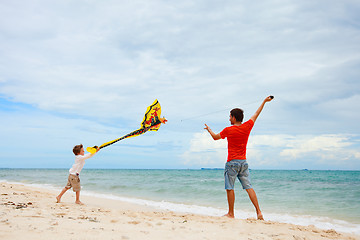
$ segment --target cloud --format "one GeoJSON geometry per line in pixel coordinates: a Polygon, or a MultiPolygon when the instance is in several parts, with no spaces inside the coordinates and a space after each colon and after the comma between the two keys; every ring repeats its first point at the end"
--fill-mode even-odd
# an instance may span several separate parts
{"type": "MultiPolygon", "coordinates": [[[[265,4],[228,2],[224,4],[184,1],[176,3],[136,1],[122,4],[110,0],[109,4],[85,2],[80,3],[68,2],[52,4],[41,1],[21,5],[14,3],[2,3],[2,17],[8,19],[0,26],[5,37],[0,41],[3,46],[0,93],[15,101],[31,104],[42,109],[93,116],[98,114],[119,117],[118,106],[130,113],[128,119],[134,117],[133,108],[143,106],[135,102],[139,97],[149,101],[158,96],[173,105],[178,105],[187,109],[190,114],[196,113],[192,103],[197,101],[199,108],[232,104],[224,95],[235,97],[241,91],[244,98],[263,93],[262,88],[275,91],[288,100],[299,90],[306,92],[308,101],[318,100],[319,85],[326,87],[327,78],[307,78],[323,71],[359,57],[353,53],[360,49],[352,36],[358,32],[353,27],[343,28],[334,20],[335,16],[348,20],[348,14],[342,15],[338,9],[346,9],[349,3],[325,6],[312,3],[292,3],[288,1],[278,1],[265,4]],[[209,93],[216,91],[219,99],[210,98],[209,93]],[[334,29],[341,31],[341,36],[334,29]],[[308,86],[314,86],[310,91],[308,86]],[[260,13],[255,16],[254,11],[260,13]]],[[[176,111],[169,110],[176,116],[176,111]]]]}
{"type": "Polygon", "coordinates": [[[214,141],[211,137],[206,131],[201,133],[195,133],[190,141],[190,145],[189,149],[184,152],[181,156],[185,165],[190,166],[213,167],[217,167],[226,161],[223,160],[226,159],[227,147],[227,141],[214,141]]]}
{"type": "Polygon", "coordinates": [[[328,134],[330,135],[310,136],[300,136],[291,140],[285,145],[285,149],[280,152],[280,156],[290,159],[298,159],[306,157],[310,155],[316,156],[322,161],[334,161],[339,162],[345,161],[351,159],[358,159],[360,151],[359,151],[350,147],[356,147],[356,143],[352,138],[356,136],[346,135],[342,135],[338,134],[336,135],[328,134]]]}
{"type": "MultiPolygon", "coordinates": [[[[119,126],[123,129],[130,129],[141,120],[146,107],[156,98],[161,102],[164,115],[170,120],[166,128],[172,133],[187,132],[179,137],[166,136],[166,142],[177,147],[168,155],[177,157],[175,165],[182,167],[182,160],[195,158],[203,165],[222,165],[226,155],[226,146],[217,147],[220,143],[189,143],[194,139],[200,140],[201,136],[193,136],[205,121],[214,126],[223,126],[228,113],[210,114],[218,110],[244,106],[245,113],[251,115],[266,95],[275,95],[275,100],[265,108],[254,136],[255,140],[258,132],[263,134],[263,140],[279,144],[270,150],[269,143],[250,147],[247,153],[258,160],[259,166],[268,163],[270,156],[276,156],[284,162],[292,156],[310,155],[292,138],[331,134],[339,136],[359,132],[359,113],[358,99],[360,54],[358,16],[359,5],[351,0],[328,4],[323,2],[305,1],[294,2],[286,0],[270,1],[265,3],[229,1],[222,3],[211,1],[152,1],[138,0],[127,2],[64,1],[56,2],[30,0],[25,2],[3,0],[0,4],[0,100],[25,106],[31,111],[43,111],[41,122],[73,118],[74,122],[91,121],[95,132],[110,126],[119,126]],[[284,149],[287,157],[278,155],[284,149]],[[289,142],[294,145],[283,149],[289,142]],[[184,122],[179,120],[192,118],[184,122]]],[[[108,139],[104,133],[100,139],[108,139]]],[[[36,116],[31,124],[36,125],[36,116]]],[[[358,156],[356,151],[350,156],[358,156]]],[[[69,128],[77,127],[71,124],[69,128]]]]}
{"type": "MultiPolygon", "coordinates": [[[[311,162],[312,166],[321,166],[333,169],[333,166],[342,167],[346,169],[351,169],[354,161],[360,160],[359,139],[359,135],[335,134],[326,134],[318,136],[302,135],[251,135],[248,142],[247,156],[253,167],[260,168],[266,168],[270,167],[275,168],[284,165],[294,169],[301,168],[303,162],[307,164],[311,162]]],[[[193,166],[214,167],[221,167],[226,160],[227,154],[227,140],[221,140],[215,141],[206,133],[196,133],[191,140],[189,148],[182,156],[185,165],[193,166]]]]}

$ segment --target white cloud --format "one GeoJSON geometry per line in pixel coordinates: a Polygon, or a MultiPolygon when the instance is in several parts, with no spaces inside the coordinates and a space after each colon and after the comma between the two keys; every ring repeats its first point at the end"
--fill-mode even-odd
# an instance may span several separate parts
{"type": "Polygon", "coordinates": [[[281,151],[280,156],[291,159],[299,159],[311,155],[319,157],[321,161],[345,161],[354,158],[356,159],[360,152],[359,150],[348,148],[354,145],[354,142],[349,139],[353,136],[347,135],[342,135],[339,134],[335,135],[331,135],[309,136],[301,136],[289,142],[285,145],[285,149],[281,151]]]}
{"type": "MultiPolygon", "coordinates": [[[[258,146],[250,141],[248,153],[261,165],[269,162],[274,151],[281,152],[280,147],[292,143],[279,159],[284,162],[294,156],[308,155],[304,147],[293,138],[307,134],[314,135],[355,133],[359,133],[359,95],[360,35],[357,12],[358,4],[351,0],[327,4],[323,2],[277,0],[264,3],[231,1],[224,3],[209,1],[153,1],[137,0],[129,2],[109,1],[67,1],[55,2],[31,1],[0,1],[0,46],[0,100],[28,105],[60,117],[74,115],[82,119],[91,119],[106,128],[104,122],[131,129],[135,122],[139,122],[145,109],[155,98],[159,99],[163,107],[163,115],[169,118],[168,129],[186,129],[190,135],[199,129],[198,122],[205,121],[221,127],[227,120],[227,113],[205,115],[218,110],[246,105],[245,113],[251,115],[265,95],[274,94],[276,100],[263,111],[261,131],[269,136],[254,135],[253,140],[262,144],[258,146]],[[190,120],[180,124],[178,120],[200,115],[205,117],[190,120]],[[256,100],[258,104],[245,105],[256,100]],[[265,151],[272,148],[272,154],[265,151]]],[[[196,162],[211,165],[223,164],[226,158],[226,147],[210,141],[190,144],[194,147],[185,152],[183,157],[187,159],[197,158],[196,162]]],[[[187,134],[179,142],[190,142],[187,134]]],[[[356,150],[351,156],[358,156],[356,150]]],[[[203,137],[195,136],[198,141],[203,137]]]]}
{"type": "MultiPolygon", "coordinates": [[[[347,61],[360,58],[355,54],[358,43],[350,35],[358,34],[355,28],[343,28],[332,21],[335,16],[347,19],[348,15],[338,11],[351,3],[323,6],[309,2],[295,3],[287,1],[276,1],[265,4],[229,2],[225,4],[185,1],[176,3],[137,1],[125,4],[111,1],[106,4],[85,1],[81,3],[67,2],[50,4],[45,1],[31,2],[22,6],[15,3],[2,3],[1,17],[5,19],[0,26],[5,35],[0,44],[5,47],[1,57],[2,72],[0,93],[16,101],[28,103],[43,109],[91,115],[115,115],[119,105],[128,112],[137,104],[127,107],[129,102],[134,102],[138,98],[148,98],[161,97],[172,105],[180,104],[191,113],[198,111],[193,106],[196,101],[201,108],[209,108],[219,102],[229,103],[227,96],[234,98],[242,91],[242,98],[253,99],[254,94],[264,94],[256,89],[267,88],[290,99],[297,90],[306,91],[309,99],[317,100],[319,88],[306,89],[315,79],[309,77],[324,69],[333,68],[347,61]],[[212,99],[209,94],[216,91],[220,99],[212,99]],[[344,36],[337,34],[334,28],[342,32],[344,36]],[[258,15],[251,14],[256,9],[258,15]],[[293,85],[299,82],[295,90],[293,85]],[[91,107],[92,111],[83,110],[91,107]]],[[[319,79],[318,84],[325,86],[326,79],[319,79]]]]}
{"type": "Polygon", "coordinates": [[[191,166],[214,167],[218,167],[222,165],[226,160],[227,146],[227,142],[223,140],[214,141],[210,135],[206,131],[201,133],[195,133],[193,137],[190,141],[190,145],[188,150],[184,152],[181,156],[185,165],[191,166]]]}
{"type": "MultiPolygon", "coordinates": [[[[358,150],[359,140],[357,135],[327,134],[318,136],[302,135],[258,135],[250,136],[247,151],[247,157],[250,161],[252,165],[258,168],[271,166],[274,168],[285,164],[291,168],[298,168],[300,162],[312,162],[313,166],[321,165],[329,167],[333,164],[347,168],[351,166],[351,162],[360,160],[360,151],[358,150]]],[[[182,156],[184,164],[188,165],[210,167],[221,167],[226,160],[227,154],[227,140],[214,141],[208,133],[196,133],[191,140],[189,148],[182,156]]]]}

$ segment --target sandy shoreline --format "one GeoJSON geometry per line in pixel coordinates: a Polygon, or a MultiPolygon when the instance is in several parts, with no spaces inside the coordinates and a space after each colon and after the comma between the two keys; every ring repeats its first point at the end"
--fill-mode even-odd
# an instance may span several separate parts
{"type": "Polygon", "coordinates": [[[243,220],[239,219],[229,219],[221,217],[213,217],[191,214],[185,214],[159,210],[149,207],[107,199],[87,196],[81,196],[81,200],[87,204],[79,205],[74,204],[75,194],[69,191],[63,196],[62,203],[55,203],[58,192],[50,190],[25,186],[18,184],[0,183],[0,239],[114,239],[280,239],[360,239],[358,235],[337,232],[333,230],[322,230],[312,226],[307,227],[269,221],[258,221],[254,219],[243,220]]]}

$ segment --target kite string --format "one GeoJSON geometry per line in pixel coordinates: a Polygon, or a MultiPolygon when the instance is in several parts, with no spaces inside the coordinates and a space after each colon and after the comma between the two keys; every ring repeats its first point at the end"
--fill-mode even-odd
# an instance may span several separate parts
{"type": "MultiPolygon", "coordinates": [[[[220,112],[226,111],[230,109],[231,108],[225,108],[227,109],[223,109],[207,113],[200,115],[195,116],[179,120],[182,122],[188,120],[197,118],[205,116],[214,114],[220,112]]],[[[245,104],[240,105],[243,106],[249,105],[259,102],[258,99],[257,101],[253,101],[245,104]]]]}

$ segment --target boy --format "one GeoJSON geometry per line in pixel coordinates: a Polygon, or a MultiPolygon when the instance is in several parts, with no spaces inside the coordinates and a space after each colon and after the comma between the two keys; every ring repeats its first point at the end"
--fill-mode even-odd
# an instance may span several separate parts
{"type": "Polygon", "coordinates": [[[99,150],[99,148],[98,147],[96,153],[92,154],[91,153],[85,154],[84,153],[84,149],[82,144],[79,145],[77,145],[73,148],[73,152],[75,155],[75,162],[72,167],[69,171],[69,175],[67,184],[61,192],[56,198],[57,199],[57,203],[60,203],[61,198],[65,192],[71,188],[72,187],[74,192],[76,192],[76,199],[75,203],[78,204],[83,204],[80,200],[80,190],[81,188],[79,175],[85,163],[85,160],[94,156],[99,150]]]}

